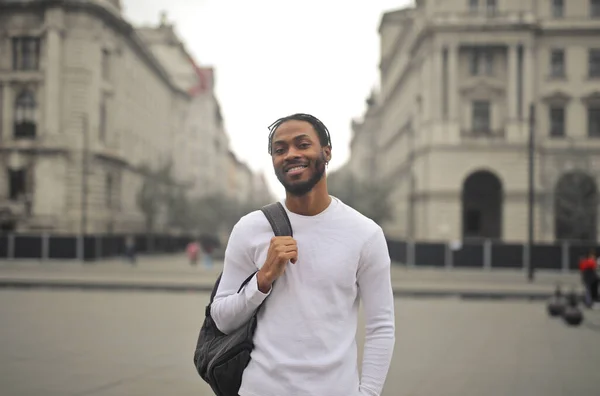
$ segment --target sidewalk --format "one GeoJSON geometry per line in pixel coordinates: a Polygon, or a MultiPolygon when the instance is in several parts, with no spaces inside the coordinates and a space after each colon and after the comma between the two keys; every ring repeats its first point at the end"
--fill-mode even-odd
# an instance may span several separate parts
{"type": "MultiPolygon", "coordinates": [[[[135,291],[192,292],[210,292],[222,268],[222,262],[216,262],[212,269],[205,269],[200,262],[197,267],[190,267],[184,255],[166,255],[164,256],[140,256],[137,265],[133,266],[122,259],[112,259],[99,262],[83,263],[75,261],[50,261],[42,262],[33,260],[17,261],[0,261],[0,288],[56,288],[135,291]]],[[[543,271],[536,271],[536,280],[532,283],[528,283],[525,271],[515,270],[447,269],[433,268],[409,268],[393,264],[391,271],[392,284],[395,296],[428,297],[478,298],[489,299],[511,298],[522,299],[547,299],[553,292],[556,284],[560,283],[566,292],[574,287],[577,291],[581,290],[579,276],[576,272],[566,273],[543,271]]]]}

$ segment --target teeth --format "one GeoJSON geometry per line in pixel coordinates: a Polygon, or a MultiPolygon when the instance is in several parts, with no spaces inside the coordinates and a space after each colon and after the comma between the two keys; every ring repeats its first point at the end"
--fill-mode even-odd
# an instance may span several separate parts
{"type": "Polygon", "coordinates": [[[300,169],[303,169],[307,166],[299,166],[292,168],[288,169],[287,173],[288,172],[300,169]]]}

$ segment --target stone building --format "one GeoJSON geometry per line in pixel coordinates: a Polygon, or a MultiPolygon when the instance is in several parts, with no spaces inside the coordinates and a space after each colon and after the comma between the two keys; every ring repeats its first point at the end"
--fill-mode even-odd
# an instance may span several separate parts
{"type": "MultiPolygon", "coordinates": [[[[125,20],[118,0],[62,0],[52,1],[30,0],[0,0],[0,227],[2,231],[69,233],[141,232],[146,228],[146,216],[140,209],[138,195],[146,178],[144,166],[155,169],[174,160],[175,176],[197,196],[210,191],[225,191],[227,187],[223,171],[227,166],[229,148],[218,103],[214,96],[214,70],[197,66],[176,39],[168,35],[169,26],[160,27],[157,42],[148,30],[138,30],[125,20]],[[174,40],[167,45],[160,44],[164,36],[174,40]]],[[[165,223],[165,212],[156,213],[158,231],[165,223]]]]}
{"type": "Polygon", "coordinates": [[[197,198],[207,195],[218,194],[225,195],[227,191],[226,179],[221,170],[226,169],[228,161],[229,139],[226,132],[219,102],[215,93],[215,70],[211,67],[198,65],[174,31],[174,26],[168,22],[164,13],[158,27],[144,27],[136,29],[142,39],[165,68],[176,85],[191,96],[186,113],[182,131],[176,135],[177,139],[174,143],[176,151],[173,156],[174,173],[188,186],[187,193],[190,198],[197,198]]]}
{"type": "MultiPolygon", "coordinates": [[[[600,180],[600,0],[417,0],[414,6],[383,14],[380,26],[381,53],[380,72],[380,90],[364,121],[354,126],[355,142],[375,141],[375,149],[371,150],[377,176],[382,183],[391,183],[396,187],[392,198],[396,213],[383,227],[390,238],[437,241],[476,238],[510,241],[526,241],[528,226],[528,176],[530,105],[535,112],[534,179],[534,227],[536,240],[575,239],[598,240],[598,184],[600,180]],[[376,122],[369,114],[378,114],[376,122]]],[[[361,161],[351,166],[365,172],[365,147],[353,147],[351,161],[361,161]]]]}
{"type": "Polygon", "coordinates": [[[366,102],[367,108],[361,120],[353,120],[351,124],[352,132],[352,138],[350,144],[351,157],[346,166],[341,169],[342,172],[349,172],[360,181],[366,181],[371,180],[377,176],[377,163],[375,154],[377,147],[377,141],[374,137],[380,128],[380,108],[376,91],[372,93],[366,102]]]}

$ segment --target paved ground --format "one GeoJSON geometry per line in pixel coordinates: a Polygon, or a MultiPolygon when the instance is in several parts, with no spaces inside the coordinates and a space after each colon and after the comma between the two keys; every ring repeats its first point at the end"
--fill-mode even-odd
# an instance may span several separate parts
{"type": "MultiPolygon", "coordinates": [[[[133,267],[121,260],[111,260],[93,263],[82,263],[70,261],[59,262],[53,261],[44,262],[36,261],[0,261],[0,287],[72,287],[72,288],[165,290],[185,292],[194,291],[206,292],[211,290],[222,265],[218,262],[212,270],[206,270],[202,266],[190,267],[182,254],[169,256],[141,257],[137,266],[133,267]]],[[[580,290],[579,274],[547,271],[538,271],[535,282],[528,283],[525,272],[517,270],[489,270],[475,269],[465,270],[457,269],[447,270],[441,269],[411,268],[396,265],[392,266],[392,280],[396,296],[438,296],[485,297],[547,298],[558,282],[569,288],[573,287],[580,290]]]]}
{"type": "MultiPolygon", "coordinates": [[[[94,291],[34,290],[18,290],[2,289],[0,293],[0,348],[3,357],[0,363],[1,394],[8,396],[158,396],[173,395],[207,396],[212,394],[193,370],[192,355],[207,295],[202,293],[113,293],[94,291]]],[[[396,299],[397,340],[393,362],[384,392],[384,396],[571,396],[597,396],[600,392],[600,326],[600,312],[590,312],[588,325],[573,329],[546,316],[543,303],[519,301],[460,301],[453,299],[396,299]]],[[[363,337],[362,331],[357,335],[361,346],[363,337]]]]}

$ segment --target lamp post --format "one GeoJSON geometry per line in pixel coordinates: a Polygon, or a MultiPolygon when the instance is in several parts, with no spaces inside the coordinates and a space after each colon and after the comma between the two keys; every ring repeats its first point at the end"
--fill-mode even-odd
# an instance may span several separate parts
{"type": "Polygon", "coordinates": [[[87,115],[83,115],[82,144],[82,171],[81,175],[82,179],[81,196],[81,233],[82,237],[86,234],[87,230],[87,185],[88,163],[87,159],[88,155],[88,120],[87,115]]]}
{"type": "Polygon", "coordinates": [[[528,276],[528,281],[533,282],[535,274],[534,262],[532,259],[532,247],[534,239],[534,211],[535,199],[534,197],[535,183],[534,175],[535,167],[535,106],[532,102],[529,109],[529,131],[528,154],[528,239],[527,246],[528,252],[527,256],[528,276]]]}

